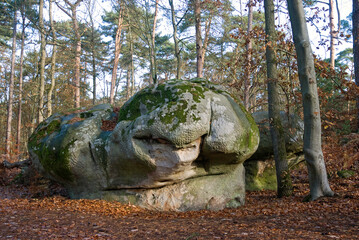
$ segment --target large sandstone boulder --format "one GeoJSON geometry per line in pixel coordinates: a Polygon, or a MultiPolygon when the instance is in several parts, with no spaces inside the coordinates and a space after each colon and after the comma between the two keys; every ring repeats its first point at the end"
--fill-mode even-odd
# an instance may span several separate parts
{"type": "MultiPolygon", "coordinates": [[[[270,133],[270,126],[267,111],[260,111],[252,114],[258,126],[260,133],[260,142],[257,150],[244,165],[246,172],[246,190],[260,190],[264,189],[275,190],[277,187],[275,165],[273,157],[273,146],[270,133]]],[[[295,163],[302,159],[303,144],[304,122],[300,117],[294,114],[289,115],[285,112],[281,112],[281,120],[283,124],[285,132],[285,139],[287,155],[287,158],[290,163],[295,163]]]]}
{"type": "Polygon", "coordinates": [[[29,140],[29,151],[35,165],[47,176],[63,184],[73,198],[96,198],[120,201],[158,210],[172,210],[221,209],[225,207],[235,207],[243,204],[245,195],[245,177],[243,163],[256,151],[259,141],[259,132],[253,118],[224,91],[219,87],[200,79],[195,79],[190,81],[169,81],[156,87],[146,88],[134,95],[116,114],[109,105],[100,105],[82,112],[52,116],[40,124],[29,140]],[[111,122],[116,125],[114,129],[103,129],[103,123],[111,122]]]}

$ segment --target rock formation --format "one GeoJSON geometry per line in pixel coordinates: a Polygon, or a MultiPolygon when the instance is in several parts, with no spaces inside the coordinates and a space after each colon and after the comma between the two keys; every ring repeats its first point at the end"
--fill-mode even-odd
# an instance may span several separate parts
{"type": "Polygon", "coordinates": [[[173,80],[157,86],[143,89],[126,102],[119,112],[115,113],[110,105],[105,104],[89,109],[66,114],[56,114],[47,119],[39,125],[29,140],[29,152],[36,167],[47,176],[63,184],[73,198],[96,198],[129,202],[149,209],[181,211],[203,209],[221,209],[225,207],[234,207],[244,204],[245,190],[243,162],[256,151],[259,141],[258,129],[251,115],[226,92],[218,86],[201,79],[194,79],[190,81],[173,80]],[[115,122],[115,128],[110,130],[102,128],[105,121],[115,122]]]}

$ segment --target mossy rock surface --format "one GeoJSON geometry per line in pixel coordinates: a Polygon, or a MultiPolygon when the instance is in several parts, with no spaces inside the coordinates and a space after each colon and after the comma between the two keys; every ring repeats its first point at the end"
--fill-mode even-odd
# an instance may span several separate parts
{"type": "Polygon", "coordinates": [[[355,175],[355,171],[351,170],[339,170],[341,171],[337,171],[337,175],[342,178],[349,178],[355,175]]]}
{"type": "MultiPolygon", "coordinates": [[[[280,112],[280,115],[283,126],[283,129],[285,134],[286,150],[289,155],[303,151],[303,144],[304,124],[303,120],[298,116],[294,114],[290,114],[288,117],[288,114],[284,112],[280,112]]],[[[254,120],[258,126],[260,134],[260,142],[257,151],[252,155],[251,160],[262,160],[273,156],[273,147],[270,132],[270,125],[267,111],[262,111],[253,113],[254,120]]]]}
{"type": "Polygon", "coordinates": [[[244,203],[244,177],[243,162],[256,151],[259,141],[259,131],[251,115],[240,105],[236,103],[224,89],[203,79],[194,79],[190,81],[172,80],[154,87],[148,87],[135,94],[118,112],[118,116],[114,115],[112,107],[108,105],[101,105],[85,111],[78,111],[62,115],[58,114],[53,116],[41,123],[29,140],[29,151],[37,167],[48,176],[65,185],[73,198],[93,198],[114,199],[157,210],[169,210],[220,209],[226,207],[235,207],[244,203]],[[110,131],[101,129],[103,121],[117,121],[116,127],[110,131]]]}

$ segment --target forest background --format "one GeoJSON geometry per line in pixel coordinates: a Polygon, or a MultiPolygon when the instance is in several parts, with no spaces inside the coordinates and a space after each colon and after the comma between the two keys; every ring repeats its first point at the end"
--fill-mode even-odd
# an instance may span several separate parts
{"type": "MultiPolygon", "coordinates": [[[[5,144],[0,147],[0,153],[13,161],[26,157],[27,140],[39,122],[56,112],[66,112],[71,109],[109,102],[119,107],[137,91],[151,84],[175,78],[189,79],[198,75],[195,29],[194,9],[191,1],[117,0],[99,2],[92,0],[63,1],[3,0],[0,6],[1,15],[0,22],[0,138],[5,144]]],[[[215,83],[221,84],[241,100],[250,112],[268,110],[265,53],[264,10],[262,1],[216,1],[206,0],[201,3],[201,15],[203,77],[215,83]]],[[[324,136],[345,136],[356,130],[356,110],[355,101],[358,91],[354,83],[354,69],[352,43],[352,27],[351,14],[343,16],[343,1],[304,1],[310,36],[316,36],[311,43],[316,52],[315,63],[320,98],[324,136]]],[[[279,73],[280,101],[286,112],[302,115],[302,109],[295,50],[285,1],[277,0],[275,4],[278,39],[276,49],[279,73]]]]}
{"type": "MultiPolygon", "coordinates": [[[[0,159],[14,162],[27,157],[27,139],[42,120],[54,113],[65,113],[79,108],[84,109],[95,104],[110,103],[118,108],[137,91],[147,86],[175,78],[189,79],[198,75],[224,86],[252,112],[268,110],[268,88],[266,60],[265,18],[262,0],[205,0],[201,1],[167,0],[0,0],[0,126],[0,159]],[[201,2],[199,15],[195,13],[195,2],[201,2]],[[201,45],[203,50],[200,54],[195,46],[201,45]]],[[[302,163],[290,170],[294,193],[289,197],[277,198],[274,191],[247,192],[245,207],[214,212],[207,210],[182,213],[161,213],[148,211],[126,204],[96,200],[69,200],[63,188],[34,174],[26,186],[20,170],[3,170],[0,164],[0,237],[27,239],[31,236],[50,238],[136,239],[141,238],[183,239],[284,238],[326,239],[331,238],[354,239],[358,237],[359,185],[359,140],[356,102],[359,91],[355,84],[354,63],[353,49],[353,42],[352,22],[358,24],[358,14],[344,12],[354,3],[359,10],[359,1],[330,0],[324,1],[303,0],[313,50],[321,113],[323,152],[329,181],[335,196],[308,203],[301,200],[309,193],[307,168],[302,163]]],[[[274,46],[277,63],[280,107],[287,112],[303,116],[296,54],[285,1],[275,0],[276,31],[278,38],[274,46]]]]}

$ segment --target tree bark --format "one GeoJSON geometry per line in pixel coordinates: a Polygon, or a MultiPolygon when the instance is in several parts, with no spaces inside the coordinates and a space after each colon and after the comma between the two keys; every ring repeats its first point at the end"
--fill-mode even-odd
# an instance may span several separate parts
{"type": "Polygon", "coordinates": [[[330,39],[330,68],[333,69],[334,69],[335,65],[335,40],[336,38],[337,40],[340,29],[340,13],[338,7],[338,1],[336,0],[337,11],[338,19],[338,28],[339,29],[335,30],[334,23],[334,0],[329,0],[329,19],[330,39]]]}
{"type": "Polygon", "coordinates": [[[75,56],[74,82],[75,88],[75,108],[80,108],[80,79],[81,57],[81,47],[82,49],[81,36],[79,31],[79,27],[77,17],[77,8],[79,5],[83,0],[78,0],[73,4],[68,0],[64,0],[66,4],[70,7],[70,12],[66,10],[66,9],[56,2],[55,2],[58,7],[67,15],[71,18],[73,25],[75,36],[75,42],[74,46],[75,56]]]}
{"type": "Polygon", "coordinates": [[[197,64],[197,76],[198,78],[202,78],[203,76],[203,64],[204,62],[202,61],[203,55],[203,45],[201,31],[201,1],[199,0],[194,0],[194,6],[195,22],[196,40],[196,44],[197,64]]]}
{"type": "Polygon", "coordinates": [[[157,68],[156,53],[155,44],[156,26],[158,14],[158,4],[159,0],[156,0],[155,3],[155,12],[154,16],[152,32],[151,39],[151,55],[152,75],[153,83],[156,84],[157,82],[157,68]]]}
{"type": "MultiPolygon", "coordinates": [[[[353,45],[354,65],[354,76],[356,85],[359,87],[359,0],[353,0],[353,12],[352,17],[353,37],[353,45]]],[[[356,104],[357,114],[357,129],[359,129],[359,96],[357,96],[356,104]]]]}
{"type": "Polygon", "coordinates": [[[45,80],[45,70],[46,50],[45,48],[46,46],[45,31],[43,19],[44,1],[45,0],[40,0],[39,9],[39,19],[40,39],[41,43],[40,44],[40,75],[40,82],[39,91],[38,96],[39,94],[38,111],[38,116],[37,121],[38,119],[38,124],[42,122],[43,121],[44,113],[44,100],[45,80]]]}
{"type": "Polygon", "coordinates": [[[131,97],[134,93],[135,82],[134,77],[134,60],[133,55],[134,57],[133,41],[131,28],[130,24],[128,29],[129,31],[128,35],[129,34],[130,55],[131,55],[131,84],[130,95],[131,97]]]}
{"type": "Polygon", "coordinates": [[[96,89],[97,85],[96,80],[97,75],[96,64],[96,60],[95,41],[95,28],[93,18],[94,1],[88,0],[87,4],[88,12],[90,20],[91,28],[91,45],[92,71],[93,93],[93,97],[92,104],[95,105],[96,101],[96,89]]]}
{"type": "Polygon", "coordinates": [[[126,76],[126,100],[128,100],[130,96],[130,92],[131,78],[131,66],[128,66],[126,76]]]}
{"type": "Polygon", "coordinates": [[[13,103],[13,92],[14,88],[15,68],[16,47],[16,37],[17,17],[17,12],[15,8],[14,10],[13,31],[12,41],[12,45],[11,66],[10,76],[9,91],[8,103],[7,112],[7,119],[6,138],[6,142],[5,151],[6,159],[10,159],[11,150],[12,134],[11,135],[12,131],[11,125],[12,127],[13,103]]]}
{"type": "Polygon", "coordinates": [[[123,18],[124,4],[123,5],[121,0],[120,5],[120,9],[118,19],[117,29],[115,39],[115,50],[114,63],[112,73],[111,81],[110,100],[110,104],[114,104],[115,96],[115,89],[117,77],[117,73],[119,61],[120,52],[121,48],[121,35],[123,22],[123,18]]]}
{"type": "Polygon", "coordinates": [[[21,42],[20,59],[19,80],[19,86],[18,107],[17,128],[17,135],[16,140],[17,148],[17,152],[20,153],[21,149],[21,132],[22,112],[22,101],[23,81],[23,66],[24,52],[25,38],[26,18],[24,10],[24,6],[23,5],[21,11],[22,19],[22,23],[21,42]]]}
{"type": "Polygon", "coordinates": [[[180,76],[181,66],[181,60],[179,48],[179,45],[177,37],[177,28],[176,17],[175,13],[173,0],[169,0],[169,3],[171,7],[171,12],[173,31],[173,38],[175,46],[175,56],[177,61],[176,74],[176,78],[179,79],[180,79],[181,75],[180,76]]]}
{"type": "MultiPolygon", "coordinates": [[[[72,10],[72,18],[75,35],[76,40],[75,57],[75,78],[74,76],[75,84],[75,106],[76,108],[80,108],[80,84],[80,80],[81,54],[81,36],[79,32],[79,29],[77,17],[77,5],[74,5],[71,10],[72,10]]],[[[77,2],[80,3],[80,1],[77,2]]]]}
{"type": "Polygon", "coordinates": [[[48,99],[47,108],[47,117],[50,117],[52,114],[52,99],[53,91],[55,87],[55,75],[56,67],[57,47],[57,41],[56,30],[54,24],[52,10],[52,6],[53,0],[49,0],[49,17],[51,30],[53,39],[52,44],[53,46],[51,60],[51,68],[50,72],[51,84],[50,88],[48,92],[47,101],[48,99]]]}
{"type": "Polygon", "coordinates": [[[205,24],[205,35],[203,43],[203,48],[201,60],[202,62],[201,64],[203,68],[205,60],[205,55],[207,48],[209,40],[209,33],[211,28],[212,18],[212,14],[207,20],[205,24]]]}
{"type": "Polygon", "coordinates": [[[248,39],[245,40],[247,40],[246,49],[247,53],[246,58],[246,64],[244,80],[243,99],[243,103],[246,110],[249,110],[250,104],[250,72],[251,68],[252,50],[252,40],[250,36],[251,32],[252,32],[253,18],[253,0],[249,0],[248,5],[248,16],[247,35],[248,39]]]}
{"type": "Polygon", "coordinates": [[[297,56],[299,78],[300,82],[303,102],[304,122],[304,144],[303,148],[308,168],[310,191],[310,199],[313,200],[323,196],[333,196],[334,192],[330,189],[321,144],[321,123],[319,103],[317,88],[313,54],[310,43],[302,1],[298,0],[287,0],[288,8],[292,29],[293,38],[297,56]]]}
{"type": "Polygon", "coordinates": [[[277,64],[275,50],[277,38],[274,16],[274,4],[273,0],[264,0],[265,16],[266,47],[267,78],[268,86],[268,109],[270,124],[270,129],[275,161],[277,182],[277,193],[278,197],[289,196],[292,194],[293,190],[292,184],[288,167],[287,156],[285,142],[285,131],[283,127],[280,115],[281,107],[279,94],[279,90],[277,68],[277,64]]]}

